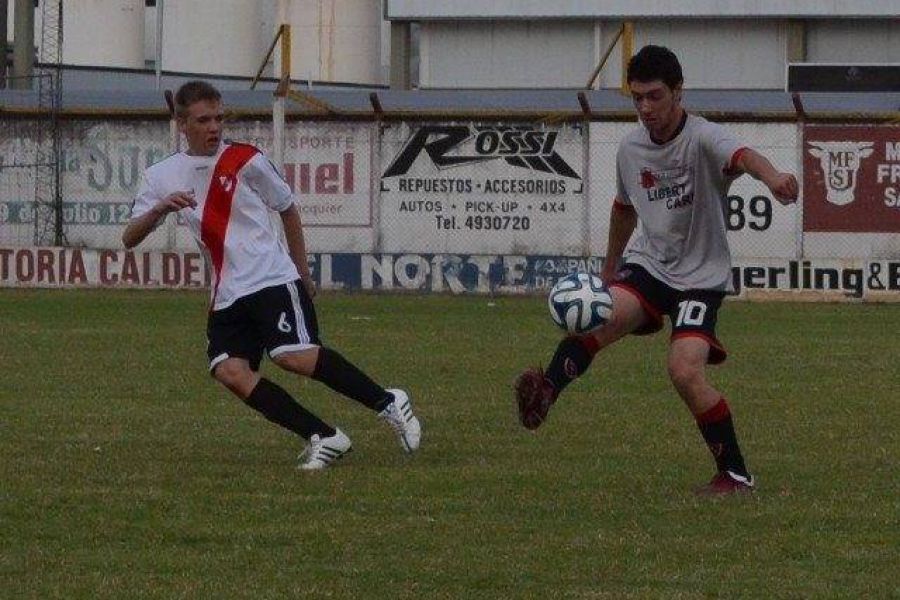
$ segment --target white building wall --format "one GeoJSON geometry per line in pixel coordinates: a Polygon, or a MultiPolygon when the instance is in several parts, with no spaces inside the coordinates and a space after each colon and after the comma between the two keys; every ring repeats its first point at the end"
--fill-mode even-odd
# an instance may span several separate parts
{"type": "MultiPolygon", "coordinates": [[[[583,87],[604,51],[621,26],[617,21],[551,21],[534,22],[516,21],[435,21],[422,24],[421,87],[583,87]]],[[[784,20],[685,20],[663,21],[648,20],[635,22],[635,50],[648,43],[668,46],[679,55],[684,68],[686,85],[693,88],[783,88],[786,38],[784,20]]],[[[600,75],[600,87],[618,87],[621,82],[621,53],[618,45],[600,75]]]]}
{"type": "Polygon", "coordinates": [[[694,88],[776,89],[784,88],[786,39],[784,22],[780,20],[705,20],[640,21],[635,24],[635,51],[647,43],[668,46],[680,58],[685,79],[685,87],[694,88]]]}
{"type": "Polygon", "coordinates": [[[583,87],[595,65],[594,24],[586,21],[576,22],[549,21],[539,22],[507,21],[501,22],[457,21],[453,22],[431,22],[422,24],[420,44],[420,87],[583,87]]]}
{"type": "MultiPolygon", "coordinates": [[[[900,63],[900,18],[895,19],[875,20],[843,19],[839,20],[810,21],[807,26],[807,61],[826,63],[900,63]]],[[[900,14],[900,1],[896,9],[900,14]]]]}
{"type": "Polygon", "coordinates": [[[800,18],[841,17],[892,17],[898,14],[897,0],[601,0],[389,0],[387,18],[400,20],[519,19],[536,19],[683,18],[735,17],[740,18],[800,18]]]}
{"type": "MultiPolygon", "coordinates": [[[[617,17],[663,6],[656,0],[554,2],[550,0],[494,2],[390,1],[388,15],[426,18],[422,22],[421,87],[582,87],[620,23],[617,17]],[[535,18],[521,19],[526,5],[535,18]],[[462,16],[461,11],[467,4],[477,8],[462,16]]],[[[786,30],[782,16],[805,19],[807,30],[807,62],[900,63],[900,3],[896,0],[805,2],[764,2],[688,0],[683,3],[667,3],[677,16],[660,19],[648,18],[635,20],[636,47],[649,42],[669,45],[682,57],[688,87],[783,88],[786,30]],[[690,9],[703,18],[677,17],[690,9]],[[715,18],[726,13],[736,18],[715,18]]],[[[166,0],[163,69],[168,70],[253,76],[274,34],[277,0],[166,0]]],[[[381,10],[383,0],[279,0],[289,5],[294,33],[293,77],[328,81],[384,84],[388,79],[388,32],[381,10]]],[[[144,9],[142,0],[67,0],[63,62],[74,64],[141,68],[155,57],[155,8],[144,9]],[[143,14],[143,26],[134,16],[143,14]]],[[[616,49],[598,82],[603,88],[620,86],[620,53],[616,49]]],[[[14,1],[8,1],[8,37],[12,42],[14,1]]],[[[40,12],[37,8],[35,42],[40,43],[40,12]]],[[[271,63],[263,74],[273,74],[271,63]]]]}

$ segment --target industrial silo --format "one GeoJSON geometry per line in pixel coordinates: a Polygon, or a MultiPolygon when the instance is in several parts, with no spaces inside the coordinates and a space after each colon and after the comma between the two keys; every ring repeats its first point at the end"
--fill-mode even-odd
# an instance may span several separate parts
{"type": "Polygon", "coordinates": [[[381,49],[382,23],[381,0],[281,0],[286,6],[287,18],[292,30],[291,72],[293,78],[331,82],[373,84],[382,83],[381,49]]]}
{"type": "MultiPolygon", "coordinates": [[[[62,59],[65,64],[109,67],[144,68],[144,0],[79,0],[75,2],[65,2],[63,6],[63,46],[62,59]]],[[[40,40],[39,31],[35,37],[40,40]]]]}
{"type": "Polygon", "coordinates": [[[271,9],[272,1],[228,0],[166,0],[164,6],[162,56],[162,69],[169,71],[230,75],[251,77],[255,74],[271,40],[261,35],[262,23],[272,18],[271,9]]]}

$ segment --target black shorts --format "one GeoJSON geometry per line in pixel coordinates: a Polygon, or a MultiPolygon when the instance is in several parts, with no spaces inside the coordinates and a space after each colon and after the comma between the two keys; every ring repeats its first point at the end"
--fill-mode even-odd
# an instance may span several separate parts
{"type": "Polygon", "coordinates": [[[718,310],[725,296],[724,292],[700,289],[678,290],[671,287],[654,277],[642,267],[631,263],[626,263],[619,272],[619,278],[609,286],[617,287],[630,293],[638,299],[649,318],[649,322],[634,331],[634,335],[647,335],[659,331],[663,325],[663,315],[668,315],[672,324],[672,332],[671,339],[690,336],[703,338],[711,345],[708,361],[712,365],[723,362],[727,356],[727,352],[716,336],[715,331],[718,310]]]}
{"type": "Polygon", "coordinates": [[[253,371],[258,371],[264,351],[271,356],[276,356],[285,352],[296,351],[320,345],[317,322],[313,304],[300,280],[263,289],[239,299],[226,308],[210,312],[207,324],[209,371],[225,359],[235,357],[247,359],[253,371]]]}

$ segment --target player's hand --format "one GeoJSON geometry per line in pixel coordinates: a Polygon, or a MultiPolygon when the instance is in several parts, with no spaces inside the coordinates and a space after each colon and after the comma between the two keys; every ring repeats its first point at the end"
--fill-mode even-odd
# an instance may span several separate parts
{"type": "Polygon", "coordinates": [[[781,203],[785,205],[793,203],[797,200],[799,192],[799,185],[794,175],[789,173],[777,173],[772,180],[766,183],[775,198],[781,203]]]}
{"type": "Polygon", "coordinates": [[[317,287],[314,281],[310,276],[302,277],[302,283],[310,299],[314,298],[317,293],[317,287]]]}
{"type": "Polygon", "coordinates": [[[197,204],[193,191],[181,191],[172,193],[160,201],[155,208],[160,215],[165,215],[171,212],[175,212],[184,208],[196,208],[197,204]]]}

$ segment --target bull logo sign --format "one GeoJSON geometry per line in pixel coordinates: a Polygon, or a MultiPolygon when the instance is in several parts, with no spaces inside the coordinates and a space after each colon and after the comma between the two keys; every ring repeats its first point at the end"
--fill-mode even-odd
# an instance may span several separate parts
{"type": "MultiPolygon", "coordinates": [[[[877,233],[900,234],[900,211],[897,206],[900,195],[900,180],[892,176],[895,166],[900,176],[900,127],[893,125],[828,125],[804,124],[802,148],[803,182],[803,231],[814,232],[877,233]]],[[[867,249],[859,249],[860,253],[871,252],[867,249]]]]}
{"type": "Polygon", "coordinates": [[[844,206],[854,201],[861,161],[874,153],[874,143],[870,142],[846,141],[808,141],[809,148],[808,152],[818,160],[825,178],[827,201],[838,206],[844,206]]]}

